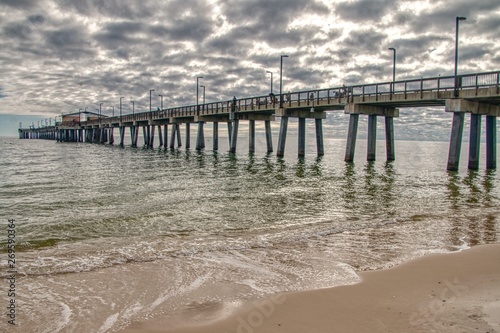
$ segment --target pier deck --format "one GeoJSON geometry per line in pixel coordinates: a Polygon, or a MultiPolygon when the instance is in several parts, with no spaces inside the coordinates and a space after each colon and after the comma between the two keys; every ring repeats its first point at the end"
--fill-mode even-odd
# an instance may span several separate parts
{"type": "Polygon", "coordinates": [[[343,111],[350,116],[345,158],[346,162],[352,162],[354,156],[359,116],[368,115],[368,143],[367,160],[375,160],[376,121],[378,116],[385,116],[387,160],[395,160],[393,118],[399,116],[399,108],[444,106],[446,112],[453,112],[453,123],[451,131],[448,170],[458,170],[465,113],[471,113],[471,127],[469,159],[469,169],[478,169],[481,122],[482,115],[486,116],[487,169],[496,168],[496,119],[500,114],[500,71],[482,73],[476,73],[458,76],[424,78],[409,80],[317,89],[273,95],[252,97],[194,105],[109,117],[101,116],[85,121],[64,121],[52,126],[37,128],[19,128],[19,138],[36,138],[68,141],[114,143],[114,127],[119,129],[119,144],[123,147],[126,128],[130,133],[132,146],[137,147],[139,128],[143,128],[144,146],[153,147],[156,126],[158,130],[159,146],[174,148],[177,139],[177,145],[181,146],[180,124],[186,127],[186,148],[190,148],[190,124],[198,124],[196,149],[205,149],[204,123],[213,123],[213,149],[218,150],[218,124],[225,121],[228,126],[230,152],[236,152],[239,121],[249,121],[249,152],[255,151],[255,121],[265,121],[267,152],[273,152],[270,122],[279,116],[281,122],[277,150],[278,157],[284,155],[288,122],[289,117],[299,118],[298,156],[305,155],[305,119],[315,119],[317,150],[318,155],[324,155],[322,121],[326,116],[326,112],[343,111]],[[168,129],[171,125],[170,145],[168,143],[168,129]]]}

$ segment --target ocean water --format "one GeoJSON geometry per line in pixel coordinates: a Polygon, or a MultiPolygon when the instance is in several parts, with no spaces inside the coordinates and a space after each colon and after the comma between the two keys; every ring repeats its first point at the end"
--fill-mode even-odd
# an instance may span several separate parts
{"type": "MultiPolygon", "coordinates": [[[[385,142],[377,142],[377,162],[366,162],[366,143],[361,132],[354,164],[343,163],[345,140],[332,133],[335,128],[325,126],[325,156],[316,158],[312,126],[308,121],[307,155],[302,159],[297,158],[296,126],[292,122],[289,127],[286,156],[282,159],[266,153],[263,129],[258,125],[256,154],[247,154],[246,126],[241,123],[237,154],[228,154],[226,130],[220,127],[220,152],[211,151],[210,126],[206,126],[206,151],[146,149],[82,143],[58,143],[53,141],[0,138],[0,214],[2,223],[0,275],[7,276],[7,219],[16,220],[16,279],[17,327],[10,327],[5,316],[0,322],[0,331],[37,332],[115,332],[134,321],[187,314],[195,320],[207,320],[224,315],[247,300],[280,292],[322,288],[359,282],[357,272],[389,267],[426,254],[456,251],[473,245],[499,242],[500,172],[484,170],[484,150],[479,171],[466,171],[467,143],[463,145],[461,171],[446,172],[448,142],[396,141],[396,162],[385,162],[385,142]]],[[[1,307],[7,306],[7,282],[2,278],[1,307]]],[[[191,146],[195,141],[195,131],[192,127],[191,146]]]]}

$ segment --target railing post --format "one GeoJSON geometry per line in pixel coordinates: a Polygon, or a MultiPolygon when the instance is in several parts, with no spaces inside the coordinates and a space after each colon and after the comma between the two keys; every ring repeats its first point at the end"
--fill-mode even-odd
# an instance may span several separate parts
{"type": "Polygon", "coordinates": [[[404,97],[405,101],[407,98],[407,81],[405,81],[404,97]]]}

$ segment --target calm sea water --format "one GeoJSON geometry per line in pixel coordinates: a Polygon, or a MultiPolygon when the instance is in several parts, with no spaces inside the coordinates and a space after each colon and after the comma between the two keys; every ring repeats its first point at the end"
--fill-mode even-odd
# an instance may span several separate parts
{"type": "MultiPolygon", "coordinates": [[[[17,332],[112,332],[124,327],[132,321],[191,312],[196,319],[218,316],[249,299],[278,292],[328,287],[358,282],[357,271],[388,267],[428,253],[455,251],[476,244],[497,243],[499,238],[500,177],[498,171],[468,171],[463,168],[457,173],[446,172],[448,142],[396,141],[396,161],[386,164],[384,141],[378,142],[377,162],[366,163],[366,142],[358,139],[355,164],[343,163],[345,141],[325,132],[325,157],[316,158],[312,132],[307,139],[307,155],[303,160],[296,157],[296,134],[291,126],[284,160],[265,153],[265,139],[262,131],[257,135],[258,147],[256,154],[248,155],[245,127],[241,125],[238,154],[227,154],[227,140],[221,128],[220,152],[123,148],[92,144],[0,138],[0,211],[4,227],[12,217],[17,222],[17,332]]],[[[0,274],[6,276],[5,229],[3,234],[0,274]]],[[[12,329],[3,318],[0,324],[0,330],[12,329]]],[[[467,144],[464,144],[462,164],[466,165],[467,144]]],[[[210,131],[207,127],[207,149],[211,146],[210,131]]],[[[7,305],[6,292],[2,291],[0,301],[7,305]]]]}

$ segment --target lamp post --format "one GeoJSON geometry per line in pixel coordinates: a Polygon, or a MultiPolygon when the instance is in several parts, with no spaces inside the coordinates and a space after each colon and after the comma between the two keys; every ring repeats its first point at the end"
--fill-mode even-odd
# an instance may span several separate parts
{"type": "Polygon", "coordinates": [[[203,85],[200,85],[201,88],[203,88],[203,98],[202,101],[203,99],[203,104],[205,104],[205,88],[207,88],[203,85]]]}
{"type": "Polygon", "coordinates": [[[150,101],[149,105],[150,104],[149,106],[150,118],[152,118],[152,108],[151,104],[152,96],[152,92],[156,90],[155,89],[151,89],[149,90],[150,96],[150,101]]]}
{"type": "Polygon", "coordinates": [[[161,101],[160,104],[160,108],[162,112],[163,109],[163,95],[162,94],[158,94],[158,96],[160,96],[161,101]]]}
{"type": "Polygon", "coordinates": [[[395,82],[396,70],[396,49],[392,47],[390,48],[388,48],[388,50],[392,50],[393,52],[393,73],[392,77],[393,77],[392,81],[395,82]]]}
{"type": "Polygon", "coordinates": [[[135,120],[135,103],[136,102],[132,101],[131,102],[133,106],[133,120],[135,120]]]}
{"type": "Polygon", "coordinates": [[[112,106],[112,117],[114,117],[114,106],[112,106]]]}
{"type": "Polygon", "coordinates": [[[203,76],[197,76],[196,79],[196,106],[197,115],[199,115],[199,79],[203,78],[203,76]]]}
{"type": "Polygon", "coordinates": [[[457,74],[458,56],[458,52],[459,32],[459,22],[461,21],[465,21],[467,17],[461,17],[457,16],[456,19],[456,29],[455,48],[455,57],[454,76],[455,80],[454,91],[454,97],[458,97],[458,79],[457,74]]]}
{"type": "Polygon", "coordinates": [[[271,80],[270,84],[271,90],[271,94],[273,94],[273,72],[269,71],[267,71],[265,72],[271,74],[271,80]]]}
{"type": "Polygon", "coordinates": [[[79,124],[81,121],[81,113],[82,109],[79,109],[79,124]]]}
{"type": "Polygon", "coordinates": [[[122,114],[122,99],[125,97],[120,97],[120,120],[121,122],[122,114]]]}
{"type": "Polygon", "coordinates": [[[283,86],[282,82],[283,66],[283,58],[288,57],[288,55],[281,55],[280,58],[280,108],[283,108],[283,86]]]}
{"type": "Polygon", "coordinates": [[[104,103],[100,103],[99,106],[99,118],[103,117],[102,116],[102,104],[104,103]]]}

